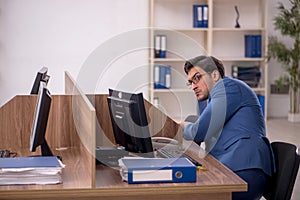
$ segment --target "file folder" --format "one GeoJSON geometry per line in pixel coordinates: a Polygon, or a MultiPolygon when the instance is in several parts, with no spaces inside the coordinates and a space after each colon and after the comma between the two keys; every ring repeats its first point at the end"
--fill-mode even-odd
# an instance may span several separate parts
{"type": "Polygon", "coordinates": [[[208,28],[208,5],[193,5],[193,27],[196,28],[208,28]]]}
{"type": "Polygon", "coordinates": [[[193,27],[195,28],[202,27],[203,16],[202,15],[202,5],[193,5],[193,27]]]}
{"type": "Polygon", "coordinates": [[[262,55],[262,48],[261,35],[257,35],[253,36],[255,37],[255,56],[253,57],[261,57],[262,55]]]}
{"type": "Polygon", "coordinates": [[[62,169],[64,166],[61,162],[56,156],[38,156],[36,157],[28,157],[6,158],[0,158],[0,185],[14,185],[35,184],[55,184],[62,183],[62,169]]]}
{"type": "Polygon", "coordinates": [[[55,156],[34,156],[32,157],[26,157],[6,158],[1,158],[0,167],[0,169],[13,168],[39,168],[56,167],[61,168],[62,166],[57,157],[55,156]]]}
{"type": "Polygon", "coordinates": [[[261,57],[262,55],[262,46],[261,35],[245,35],[245,57],[250,57],[254,58],[261,57]]]}
{"type": "Polygon", "coordinates": [[[160,39],[161,41],[161,36],[159,35],[155,35],[154,44],[154,57],[156,58],[160,58],[161,44],[159,43],[161,43],[160,39]]]}
{"type": "Polygon", "coordinates": [[[154,70],[154,89],[170,89],[171,87],[171,78],[172,80],[171,73],[171,66],[163,65],[155,65],[154,70]]]}
{"type": "Polygon", "coordinates": [[[167,42],[167,36],[165,35],[161,35],[160,38],[160,58],[166,58],[166,50],[167,46],[166,48],[167,42]]]}
{"type": "Polygon", "coordinates": [[[202,5],[202,12],[203,16],[202,25],[203,28],[208,28],[208,5],[202,5]]]}
{"type": "Polygon", "coordinates": [[[190,161],[186,158],[144,158],[128,159],[124,158],[126,159],[121,159],[123,164],[121,164],[121,174],[122,178],[130,184],[145,183],[171,183],[192,182],[196,182],[196,166],[190,161]]]}

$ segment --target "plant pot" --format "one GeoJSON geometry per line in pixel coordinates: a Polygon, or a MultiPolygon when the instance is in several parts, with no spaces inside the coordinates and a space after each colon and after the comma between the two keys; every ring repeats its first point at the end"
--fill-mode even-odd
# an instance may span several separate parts
{"type": "Polygon", "coordinates": [[[288,94],[289,92],[289,85],[284,85],[281,87],[276,86],[278,85],[272,84],[271,84],[271,94],[288,94]]]}

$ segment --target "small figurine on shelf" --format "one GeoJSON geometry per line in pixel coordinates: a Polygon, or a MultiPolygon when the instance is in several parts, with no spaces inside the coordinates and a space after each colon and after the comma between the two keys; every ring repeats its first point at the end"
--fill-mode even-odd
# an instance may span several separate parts
{"type": "Polygon", "coordinates": [[[239,19],[239,13],[238,8],[235,4],[235,10],[237,14],[236,23],[235,28],[240,28],[240,25],[238,21],[239,19]]]}

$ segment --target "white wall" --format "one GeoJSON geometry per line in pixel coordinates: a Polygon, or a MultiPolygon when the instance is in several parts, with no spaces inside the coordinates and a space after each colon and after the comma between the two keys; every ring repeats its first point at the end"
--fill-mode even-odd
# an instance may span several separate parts
{"type": "MultiPolygon", "coordinates": [[[[93,51],[112,38],[132,30],[146,27],[148,23],[148,1],[134,0],[22,0],[0,0],[0,106],[16,95],[19,94],[29,94],[37,71],[43,66],[48,67],[51,77],[49,85],[52,94],[64,93],[64,71],[68,70],[75,79],[82,69],[82,67],[93,51]]],[[[132,53],[126,53],[130,56],[120,56],[127,63],[123,66],[115,67],[115,71],[120,71],[124,74],[118,74],[119,77],[124,75],[126,67],[131,63],[136,63],[138,64],[147,62],[147,55],[143,52],[139,51],[135,57],[132,53]]],[[[113,75],[108,86],[114,85],[119,78],[113,75]]],[[[113,49],[125,44],[114,44],[113,49]]],[[[143,73],[147,75],[139,76],[143,79],[148,79],[147,74],[143,73]]]]}

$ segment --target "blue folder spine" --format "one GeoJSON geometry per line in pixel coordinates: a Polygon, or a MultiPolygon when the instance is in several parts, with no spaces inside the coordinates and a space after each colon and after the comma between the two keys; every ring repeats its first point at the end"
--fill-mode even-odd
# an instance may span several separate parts
{"type": "Polygon", "coordinates": [[[196,28],[207,28],[208,26],[208,5],[193,5],[193,27],[196,28]]]}
{"type": "Polygon", "coordinates": [[[203,19],[202,27],[204,28],[208,28],[208,5],[202,5],[202,9],[203,19]]]}
{"type": "Polygon", "coordinates": [[[253,36],[255,37],[255,57],[259,57],[258,58],[262,56],[262,44],[261,35],[257,35],[253,36]]]}
{"type": "Polygon", "coordinates": [[[202,23],[203,19],[202,14],[202,5],[193,5],[193,27],[196,28],[202,27],[202,23]]]}
{"type": "Polygon", "coordinates": [[[168,165],[162,166],[154,162],[153,165],[143,166],[133,166],[128,169],[128,184],[151,183],[171,183],[192,182],[196,182],[197,177],[196,166],[191,163],[185,158],[177,158],[176,161],[171,161],[168,165]]]}
{"type": "Polygon", "coordinates": [[[171,66],[165,65],[155,65],[154,70],[154,89],[170,89],[171,87],[171,66]]]}
{"type": "Polygon", "coordinates": [[[160,52],[161,48],[160,39],[161,38],[160,35],[155,35],[154,40],[154,57],[156,58],[160,58],[160,52]]]}
{"type": "Polygon", "coordinates": [[[160,38],[161,45],[160,48],[161,46],[160,53],[160,58],[166,58],[166,44],[167,46],[166,42],[167,44],[167,39],[166,35],[161,35],[160,38]]]}
{"type": "Polygon", "coordinates": [[[245,35],[245,57],[256,58],[258,58],[262,56],[262,40],[261,35],[245,35]]]}

